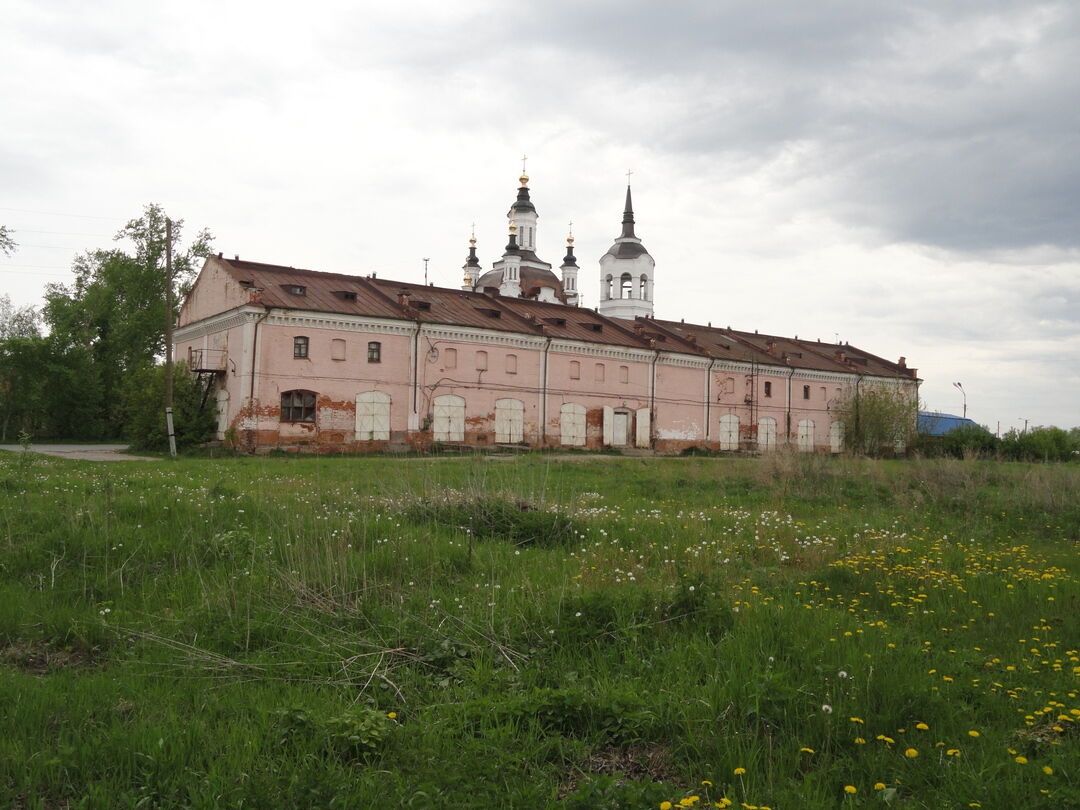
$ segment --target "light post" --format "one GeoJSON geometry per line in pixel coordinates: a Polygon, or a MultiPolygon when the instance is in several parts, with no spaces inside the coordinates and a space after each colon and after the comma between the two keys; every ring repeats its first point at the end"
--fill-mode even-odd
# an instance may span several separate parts
{"type": "Polygon", "coordinates": [[[963,396],[963,416],[966,420],[966,408],[967,410],[966,401],[966,393],[961,383],[959,382],[953,382],[953,386],[961,392],[963,396]]]}

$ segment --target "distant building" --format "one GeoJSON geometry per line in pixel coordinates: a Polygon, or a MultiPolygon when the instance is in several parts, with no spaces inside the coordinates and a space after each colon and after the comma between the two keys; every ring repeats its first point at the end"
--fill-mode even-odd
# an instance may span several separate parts
{"type": "Polygon", "coordinates": [[[965,417],[936,412],[920,411],[918,415],[918,433],[930,436],[943,436],[960,427],[979,427],[974,421],[965,417]]]}
{"type": "Polygon", "coordinates": [[[537,215],[524,174],[509,214],[509,239],[501,258],[484,273],[471,238],[461,290],[215,257],[208,258],[183,305],[174,338],[174,354],[215,385],[220,435],[247,449],[402,449],[440,443],[472,446],[523,445],[534,447],[637,447],[672,453],[693,446],[722,450],[767,451],[786,444],[806,452],[840,452],[846,415],[839,408],[850,390],[872,385],[900,388],[916,399],[917,371],[854,347],[657,319],[653,315],[655,263],[636,234],[629,186],[619,235],[599,262],[600,302],[596,310],[578,307],[578,267],[570,235],[559,276],[537,254],[537,215]]]}

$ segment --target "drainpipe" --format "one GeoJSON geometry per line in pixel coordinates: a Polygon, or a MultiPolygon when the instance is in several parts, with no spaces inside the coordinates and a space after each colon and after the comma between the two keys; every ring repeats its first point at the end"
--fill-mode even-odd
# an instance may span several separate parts
{"type": "Polygon", "coordinates": [[[715,362],[715,358],[711,358],[707,371],[705,407],[705,424],[704,439],[707,443],[710,438],[711,416],[712,384],[715,362]]]}
{"type": "Polygon", "coordinates": [[[792,366],[788,376],[787,387],[786,420],[786,428],[787,432],[786,439],[786,444],[790,447],[791,429],[791,413],[792,391],[792,379],[796,368],[792,366]]]}
{"type": "Polygon", "coordinates": [[[257,363],[258,343],[258,334],[261,323],[267,319],[271,313],[271,309],[267,309],[265,313],[256,321],[253,334],[252,349],[251,379],[249,390],[249,405],[254,399],[255,379],[257,363]]]}
{"type": "Polygon", "coordinates": [[[653,443],[653,437],[657,421],[655,411],[655,389],[656,367],[659,356],[659,350],[655,350],[650,365],[650,389],[649,393],[650,407],[650,435],[649,437],[650,447],[653,443]]]}
{"type": "Polygon", "coordinates": [[[540,433],[539,437],[541,449],[546,446],[546,418],[547,410],[549,354],[552,338],[549,336],[545,338],[545,345],[543,350],[541,368],[540,395],[539,409],[540,427],[540,433]]]}
{"type": "Polygon", "coordinates": [[[411,351],[411,380],[412,420],[416,426],[417,431],[419,427],[418,396],[418,359],[419,337],[422,326],[421,320],[416,320],[416,329],[412,336],[411,351]]]}
{"type": "Polygon", "coordinates": [[[854,407],[854,435],[857,441],[860,434],[860,386],[863,379],[863,374],[857,374],[857,379],[855,388],[854,407]]]}

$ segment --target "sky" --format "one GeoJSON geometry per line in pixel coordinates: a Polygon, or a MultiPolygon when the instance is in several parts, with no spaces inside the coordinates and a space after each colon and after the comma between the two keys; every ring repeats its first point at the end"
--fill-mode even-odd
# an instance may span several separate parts
{"type": "Polygon", "coordinates": [[[1080,426],[1080,3],[1019,0],[707,0],[696,2],[565,0],[512,4],[485,0],[291,3],[7,0],[0,40],[0,223],[13,230],[20,250],[0,261],[0,290],[18,304],[39,304],[46,284],[68,282],[75,254],[112,245],[112,235],[148,203],[159,203],[191,233],[206,226],[225,255],[319,270],[423,281],[425,256],[431,283],[458,287],[473,225],[485,269],[500,256],[524,154],[538,214],[537,253],[558,267],[572,220],[585,306],[597,305],[600,257],[619,233],[628,170],[639,235],[655,260],[656,316],[813,339],[840,340],[919,369],[925,408],[961,414],[965,392],[969,417],[993,430],[1044,424],[1080,426]]]}

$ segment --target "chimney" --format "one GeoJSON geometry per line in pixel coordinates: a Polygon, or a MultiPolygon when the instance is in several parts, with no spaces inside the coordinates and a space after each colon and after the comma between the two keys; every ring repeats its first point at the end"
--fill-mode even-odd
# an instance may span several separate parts
{"type": "Polygon", "coordinates": [[[906,358],[905,356],[901,356],[898,362],[898,366],[902,369],[906,369],[906,358]]]}
{"type": "Polygon", "coordinates": [[[846,352],[842,351],[837,351],[835,356],[838,361],[842,363],[846,363],[847,361],[846,352]]]}
{"type": "Polygon", "coordinates": [[[404,290],[399,291],[398,302],[403,307],[409,307],[409,293],[404,290]]]}
{"type": "Polygon", "coordinates": [[[774,341],[770,340],[767,344],[767,350],[770,355],[776,356],[777,352],[777,345],[774,341]]]}
{"type": "Polygon", "coordinates": [[[234,261],[239,261],[239,256],[238,254],[234,254],[234,261]]]}

